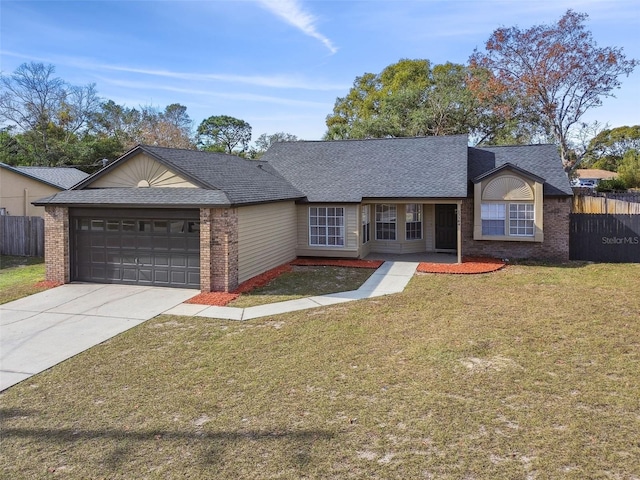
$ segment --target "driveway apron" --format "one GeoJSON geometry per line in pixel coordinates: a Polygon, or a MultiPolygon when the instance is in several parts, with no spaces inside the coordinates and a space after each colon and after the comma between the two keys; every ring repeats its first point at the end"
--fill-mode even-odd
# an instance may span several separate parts
{"type": "Polygon", "coordinates": [[[136,286],[72,283],[64,285],[8,303],[0,305],[0,391],[52,366],[164,312],[198,294],[198,290],[136,286]]]}

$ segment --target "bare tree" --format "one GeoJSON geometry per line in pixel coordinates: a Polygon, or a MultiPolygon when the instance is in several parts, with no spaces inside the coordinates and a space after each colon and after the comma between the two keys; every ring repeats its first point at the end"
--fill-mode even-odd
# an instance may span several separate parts
{"type": "Polygon", "coordinates": [[[586,111],[601,105],[603,98],[614,96],[613,91],[621,86],[620,75],[629,75],[637,64],[637,60],[627,60],[621,48],[611,47],[599,47],[584,24],[588,15],[568,10],[557,23],[550,25],[538,25],[522,31],[518,27],[502,28],[495,30],[485,45],[486,52],[475,51],[469,60],[472,68],[488,70],[492,75],[485,84],[475,84],[476,91],[483,90],[497,94],[506,91],[515,92],[519,98],[521,113],[528,122],[531,118],[538,119],[544,131],[554,137],[559,146],[561,157],[566,168],[571,167],[571,130],[580,125],[580,120],[586,111]]]}
{"type": "Polygon", "coordinates": [[[17,133],[22,134],[27,148],[33,157],[33,163],[48,165],[59,163],[61,159],[61,153],[74,136],[89,125],[90,119],[98,108],[100,103],[93,84],[83,87],[73,86],[54,76],[55,66],[34,62],[20,65],[13,74],[0,76],[0,121],[7,126],[15,126],[17,133]]]}

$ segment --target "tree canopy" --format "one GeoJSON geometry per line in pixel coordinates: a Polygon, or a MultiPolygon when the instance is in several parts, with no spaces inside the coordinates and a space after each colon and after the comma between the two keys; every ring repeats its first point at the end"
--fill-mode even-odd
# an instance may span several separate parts
{"type": "Polygon", "coordinates": [[[52,166],[75,165],[91,171],[99,167],[103,158],[114,159],[138,143],[180,148],[196,148],[192,136],[192,122],[183,105],[171,104],[163,110],[152,106],[130,108],[99,98],[93,84],[81,87],[71,85],[55,76],[55,66],[32,62],[23,64],[11,75],[1,75],[0,80],[0,122],[4,125],[0,131],[0,161],[14,165],[35,165],[52,166]]]}
{"type": "Polygon", "coordinates": [[[629,149],[624,155],[618,170],[619,178],[623,181],[626,188],[640,188],[640,149],[629,149]]]}
{"type": "Polygon", "coordinates": [[[502,113],[507,118],[515,118],[524,123],[539,126],[542,133],[553,137],[558,144],[563,162],[568,169],[571,165],[571,130],[578,126],[581,118],[589,110],[602,104],[602,99],[613,95],[613,91],[621,85],[620,76],[630,74],[637,64],[637,60],[627,60],[621,47],[599,47],[585,26],[587,15],[569,10],[555,24],[534,26],[525,30],[515,27],[499,28],[494,31],[485,44],[485,52],[475,51],[470,58],[470,68],[489,73],[488,81],[472,83],[472,89],[479,98],[490,98],[498,100],[506,92],[513,92],[517,97],[517,104],[504,104],[502,113]]]}
{"type": "Polygon", "coordinates": [[[636,150],[640,151],[640,125],[626,126],[603,130],[591,139],[584,155],[583,166],[591,168],[596,168],[613,171],[617,171],[624,156],[630,150],[636,150]]]}
{"type": "Polygon", "coordinates": [[[428,59],[404,59],[387,67],[379,74],[367,73],[355,79],[353,86],[347,95],[336,100],[333,111],[326,119],[327,131],[324,139],[371,138],[439,135],[468,134],[478,143],[513,143],[528,137],[524,128],[512,119],[497,114],[488,100],[484,100],[474,94],[469,87],[470,83],[479,79],[483,72],[476,71],[477,79],[472,78],[472,72],[467,66],[451,63],[432,66],[428,59]]]}
{"type": "Polygon", "coordinates": [[[251,126],[245,121],[230,116],[223,115],[219,116],[211,116],[201,122],[197,129],[198,144],[203,150],[216,151],[232,154],[241,154],[247,151],[251,137],[251,126]]]}
{"type": "Polygon", "coordinates": [[[99,101],[93,84],[81,87],[68,84],[56,76],[54,66],[33,62],[23,64],[11,75],[0,75],[0,121],[12,128],[10,132],[21,136],[22,140],[18,144],[32,160],[34,165],[52,166],[72,161],[73,144],[77,141],[77,137],[87,130],[91,118],[99,108],[99,101]]]}
{"type": "Polygon", "coordinates": [[[295,135],[283,132],[276,132],[278,133],[270,134],[264,133],[259,136],[255,142],[255,149],[251,149],[249,153],[249,158],[257,159],[261,157],[268,149],[273,144],[279,142],[290,142],[300,140],[295,135]]]}

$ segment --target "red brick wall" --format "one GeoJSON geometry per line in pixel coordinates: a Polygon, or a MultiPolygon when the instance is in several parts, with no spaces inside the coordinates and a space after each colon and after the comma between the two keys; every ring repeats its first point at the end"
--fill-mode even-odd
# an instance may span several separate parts
{"type": "Polygon", "coordinates": [[[467,199],[463,201],[462,210],[462,256],[487,256],[511,259],[532,259],[559,262],[565,262],[569,260],[569,229],[571,202],[571,197],[561,197],[557,198],[545,198],[543,205],[543,224],[544,242],[518,242],[482,240],[473,240],[473,199],[467,199]]]}
{"type": "Polygon", "coordinates": [[[201,288],[202,292],[219,291],[228,292],[234,290],[238,285],[238,220],[237,209],[216,208],[212,209],[200,209],[200,221],[201,225],[200,238],[200,254],[201,288]]]}
{"type": "Polygon", "coordinates": [[[61,284],[70,282],[69,230],[69,213],[68,208],[53,206],[46,206],[44,215],[45,223],[45,258],[46,280],[61,284]]]}

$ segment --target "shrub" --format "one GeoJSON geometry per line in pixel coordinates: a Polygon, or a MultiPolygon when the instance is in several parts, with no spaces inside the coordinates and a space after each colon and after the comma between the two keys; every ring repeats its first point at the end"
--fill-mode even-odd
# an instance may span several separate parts
{"type": "Polygon", "coordinates": [[[627,189],[624,181],[619,178],[612,178],[610,179],[604,179],[599,181],[595,189],[596,191],[601,192],[623,191],[627,189]]]}
{"type": "Polygon", "coordinates": [[[618,170],[619,178],[623,181],[627,188],[635,188],[640,187],[640,152],[637,150],[628,150],[625,154],[618,170]]]}

